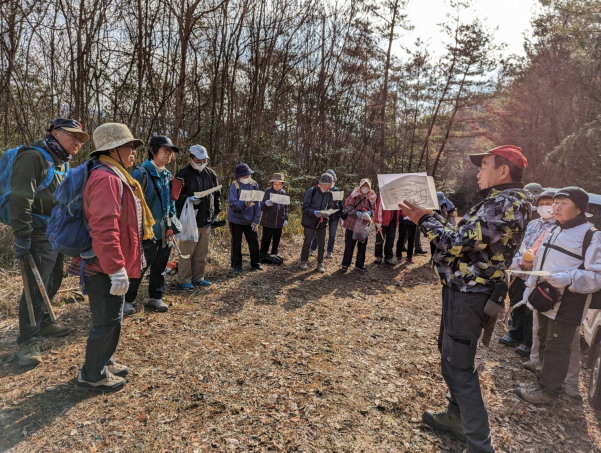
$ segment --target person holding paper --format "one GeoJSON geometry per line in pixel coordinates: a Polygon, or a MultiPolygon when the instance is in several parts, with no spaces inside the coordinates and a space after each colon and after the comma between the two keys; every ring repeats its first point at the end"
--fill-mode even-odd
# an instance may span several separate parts
{"type": "Polygon", "coordinates": [[[234,171],[236,180],[230,186],[228,194],[228,200],[229,208],[227,219],[230,227],[231,237],[231,264],[232,272],[237,274],[242,272],[242,236],[244,235],[248,245],[251,264],[251,270],[264,270],[260,263],[260,251],[258,235],[258,228],[261,215],[261,202],[247,201],[241,201],[240,198],[241,191],[245,190],[249,191],[260,190],[258,183],[250,177],[254,173],[246,163],[241,163],[236,166],[234,171]]]}
{"type": "Polygon", "coordinates": [[[263,232],[260,251],[261,258],[268,256],[270,244],[271,244],[271,255],[278,255],[278,249],[283,228],[287,225],[289,205],[276,203],[271,200],[271,195],[287,195],[283,187],[286,182],[283,173],[274,173],[272,178],[269,182],[272,186],[265,191],[264,200],[262,204],[262,215],[260,223],[262,227],[263,232]]]}
{"type": "MultiPolygon", "coordinates": [[[[329,259],[333,258],[334,245],[343,208],[343,202],[341,197],[338,201],[333,199],[328,209],[336,209],[339,211],[328,216],[328,238],[325,258],[329,259]]],[[[334,192],[344,192],[340,188],[336,186],[337,178],[336,174],[333,169],[328,169],[325,173],[329,174],[333,177],[334,184],[330,190],[334,198],[334,192]]],[[[317,248],[317,236],[314,236],[310,249],[310,255],[312,255],[317,248]]],[[[339,196],[342,197],[344,193],[340,193],[339,196]]]]}
{"type": "Polygon", "coordinates": [[[314,237],[317,237],[318,246],[317,271],[323,273],[325,270],[323,263],[325,248],[325,241],[326,231],[330,214],[327,211],[332,202],[332,195],[330,190],[334,183],[333,177],[329,173],[324,173],[321,177],[317,185],[308,189],[305,193],[302,206],[302,219],[301,223],[304,228],[304,239],[301,254],[300,268],[304,270],[308,269],[308,262],[310,246],[314,237]]]}
{"type": "Polygon", "coordinates": [[[218,216],[221,211],[221,191],[217,190],[206,195],[201,198],[196,198],[195,193],[207,191],[219,186],[218,178],[216,172],[207,166],[209,158],[206,148],[200,145],[194,145],[189,148],[189,164],[177,173],[175,177],[183,179],[183,188],[176,203],[177,213],[180,217],[187,198],[192,198],[196,215],[196,222],[198,229],[198,242],[188,241],[182,241],[180,245],[181,255],[190,255],[189,259],[179,259],[178,266],[178,280],[182,289],[191,290],[195,285],[202,286],[210,286],[211,282],[205,279],[206,260],[209,252],[211,231],[212,224],[218,221],[218,216]]]}
{"type": "Polygon", "coordinates": [[[398,205],[436,247],[433,259],[435,270],[442,284],[442,315],[437,346],[441,354],[441,370],[449,391],[449,403],[446,409],[438,412],[428,410],[423,413],[422,421],[435,429],[446,431],[467,442],[467,449],[470,453],[481,452],[494,452],[487,412],[483,401],[478,374],[474,363],[478,342],[485,324],[497,315],[500,305],[490,299],[493,292],[502,292],[505,272],[522,241],[531,212],[529,196],[521,181],[523,169],[529,164],[518,146],[505,145],[483,153],[470,155],[472,162],[480,168],[477,178],[483,200],[471,208],[455,227],[438,214],[405,201],[398,205]]]}
{"type": "Polygon", "coordinates": [[[371,187],[371,181],[365,178],[360,181],[359,186],[355,188],[345,202],[344,210],[347,216],[343,223],[344,228],[346,229],[345,238],[345,248],[342,263],[342,271],[346,272],[352,261],[355,246],[358,242],[357,256],[355,262],[356,269],[363,271],[368,270],[365,266],[365,257],[368,239],[369,230],[376,207],[377,196],[371,187]]]}

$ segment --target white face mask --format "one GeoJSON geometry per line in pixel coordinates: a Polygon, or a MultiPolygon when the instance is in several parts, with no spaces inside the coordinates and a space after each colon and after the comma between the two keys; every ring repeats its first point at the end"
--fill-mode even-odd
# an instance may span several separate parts
{"type": "Polygon", "coordinates": [[[362,187],[361,189],[361,193],[364,194],[370,193],[369,192],[369,188],[365,187],[362,187]]]}
{"type": "Polygon", "coordinates": [[[240,178],[240,182],[243,184],[249,184],[251,183],[251,179],[250,177],[246,177],[244,178],[240,178]]]}
{"type": "Polygon", "coordinates": [[[543,220],[547,220],[553,217],[552,208],[551,206],[538,206],[536,209],[540,216],[543,220]]]}
{"type": "Polygon", "coordinates": [[[196,162],[191,161],[190,163],[193,168],[198,171],[202,171],[207,165],[206,163],[198,164],[194,163],[196,162]]]}

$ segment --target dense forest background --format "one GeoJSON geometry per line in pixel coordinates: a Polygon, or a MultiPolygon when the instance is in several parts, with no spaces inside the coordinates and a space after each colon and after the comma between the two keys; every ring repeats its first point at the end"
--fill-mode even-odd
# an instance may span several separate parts
{"type": "MultiPolygon", "coordinates": [[[[530,162],[525,179],[549,186],[577,184],[592,192],[601,192],[601,0],[540,0],[543,12],[533,20],[533,38],[524,41],[525,57],[505,58],[484,23],[462,21],[462,13],[470,2],[454,2],[454,11],[441,26],[446,33],[445,54],[433,56],[425,43],[404,41],[403,34],[412,24],[404,12],[406,0],[159,0],[0,0],[0,149],[29,142],[43,135],[47,120],[60,115],[79,119],[90,133],[103,122],[116,121],[128,124],[136,136],[146,141],[154,133],[169,135],[180,147],[198,143],[208,147],[212,165],[228,183],[234,166],[243,160],[257,171],[257,179],[263,184],[275,170],[286,172],[294,190],[302,191],[327,168],[335,169],[343,186],[350,187],[362,177],[374,177],[379,172],[427,171],[461,206],[474,201],[475,172],[465,155],[501,144],[521,145],[530,162]]],[[[77,160],[84,160],[93,146],[90,140],[77,160]]]]}

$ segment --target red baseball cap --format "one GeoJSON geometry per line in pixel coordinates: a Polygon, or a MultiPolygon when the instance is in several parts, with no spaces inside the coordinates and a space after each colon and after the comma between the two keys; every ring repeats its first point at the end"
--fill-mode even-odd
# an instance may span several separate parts
{"type": "Polygon", "coordinates": [[[519,147],[511,145],[504,145],[492,149],[484,153],[476,154],[470,154],[469,156],[474,165],[480,167],[484,157],[488,155],[497,155],[504,158],[515,165],[521,168],[524,168],[528,166],[528,162],[526,158],[522,153],[522,149],[519,147]]]}

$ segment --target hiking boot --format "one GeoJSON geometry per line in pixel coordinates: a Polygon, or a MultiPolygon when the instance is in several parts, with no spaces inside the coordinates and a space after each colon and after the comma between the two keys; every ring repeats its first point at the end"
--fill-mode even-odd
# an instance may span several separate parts
{"type": "Polygon", "coordinates": [[[465,442],[465,436],[461,424],[461,420],[459,414],[447,408],[444,410],[436,412],[429,410],[425,411],[422,416],[422,422],[436,430],[449,432],[459,439],[465,442]]]}
{"type": "Polygon", "coordinates": [[[568,397],[575,399],[581,400],[582,398],[577,384],[567,384],[564,382],[562,386],[562,389],[568,397]]]}
{"type": "Polygon", "coordinates": [[[34,342],[27,342],[18,345],[16,356],[18,360],[18,365],[25,367],[35,367],[42,362],[40,350],[38,345],[34,342]]]}
{"type": "Polygon", "coordinates": [[[513,338],[512,338],[510,334],[509,333],[499,339],[499,342],[507,346],[517,346],[521,343],[513,338]]]}
{"type": "Polygon", "coordinates": [[[308,263],[305,261],[301,261],[300,265],[300,269],[303,270],[307,270],[308,268],[308,263]]]}
{"type": "Polygon", "coordinates": [[[163,303],[162,299],[157,299],[151,298],[145,303],[145,307],[151,310],[158,312],[164,312],[168,311],[168,307],[167,305],[163,303]]]}
{"type": "Polygon", "coordinates": [[[46,337],[62,337],[67,335],[75,330],[75,329],[63,323],[55,322],[41,327],[39,332],[41,336],[46,337]]]}
{"type": "Polygon", "coordinates": [[[321,263],[319,263],[316,269],[317,272],[321,273],[325,273],[325,268],[323,264],[321,263]]]}
{"type": "Polygon", "coordinates": [[[415,250],[414,254],[420,255],[424,255],[428,253],[422,249],[417,249],[419,250],[415,250]]]}
{"type": "Polygon", "coordinates": [[[124,302],[123,311],[123,315],[124,317],[129,316],[135,313],[136,312],[135,308],[132,303],[126,302],[124,302]]]}
{"type": "Polygon", "coordinates": [[[380,265],[378,264],[382,264],[383,261],[381,257],[376,257],[375,261],[374,262],[374,263],[380,265]]]}
{"type": "Polygon", "coordinates": [[[80,370],[74,387],[78,390],[98,392],[114,392],[123,388],[126,382],[123,377],[116,376],[107,371],[106,377],[98,381],[94,382],[87,381],[83,379],[80,370]]]}
{"type": "Polygon", "coordinates": [[[386,259],[385,262],[386,265],[394,266],[398,263],[397,262],[394,258],[388,258],[390,259],[386,259]]]}
{"type": "Polygon", "coordinates": [[[543,388],[541,384],[537,382],[537,385],[531,386],[523,385],[516,387],[516,394],[521,398],[527,402],[534,405],[546,405],[552,403],[558,398],[545,393],[543,388]]]}
{"type": "Polygon", "coordinates": [[[341,267],[341,271],[343,272],[347,272],[348,268],[348,266],[342,265],[341,267]]]}
{"type": "Polygon", "coordinates": [[[127,366],[115,363],[113,363],[106,366],[109,373],[115,376],[122,377],[128,376],[127,375],[129,371],[129,370],[127,366]]]}
{"type": "Polygon", "coordinates": [[[414,263],[413,262],[412,258],[407,258],[406,261],[406,263],[410,264],[414,263]]]}
{"type": "Polygon", "coordinates": [[[540,371],[541,369],[541,365],[532,361],[528,361],[523,363],[523,368],[534,373],[536,373],[540,371]]]}
{"type": "Polygon", "coordinates": [[[356,269],[360,271],[365,272],[368,270],[365,266],[355,266],[356,269]]]}
{"type": "Polygon", "coordinates": [[[328,252],[325,257],[325,258],[329,259],[333,259],[333,254],[332,252],[328,252]]]}
{"type": "Polygon", "coordinates": [[[515,348],[515,350],[516,352],[521,355],[526,357],[530,357],[529,356],[531,352],[531,348],[523,344],[522,344],[515,348]]]}
{"type": "Polygon", "coordinates": [[[203,279],[199,280],[193,281],[194,285],[208,287],[206,286],[211,286],[212,284],[211,282],[203,279]]]}
{"type": "Polygon", "coordinates": [[[239,267],[235,267],[231,269],[232,274],[241,274],[243,273],[243,269],[239,267]]]}
{"type": "Polygon", "coordinates": [[[183,290],[193,290],[194,288],[194,284],[192,283],[180,283],[180,288],[183,290]]]}

